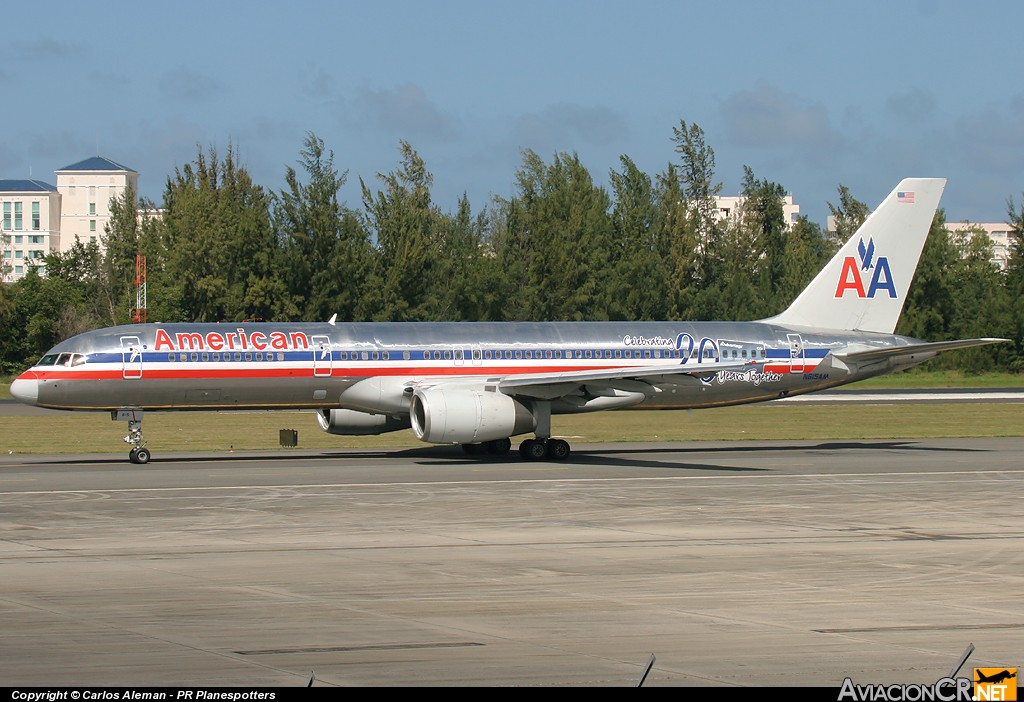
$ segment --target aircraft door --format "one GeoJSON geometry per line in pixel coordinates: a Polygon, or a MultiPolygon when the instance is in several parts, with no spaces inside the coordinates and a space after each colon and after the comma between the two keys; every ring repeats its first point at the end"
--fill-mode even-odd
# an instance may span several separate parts
{"type": "Polygon", "coordinates": [[[313,373],[314,377],[328,377],[332,376],[333,360],[330,338],[326,335],[315,335],[310,338],[313,345],[313,373]]]}
{"type": "Polygon", "coordinates": [[[805,372],[805,352],[802,337],[798,334],[787,334],[790,350],[790,373],[799,373],[801,374],[805,372]]]}
{"type": "Polygon", "coordinates": [[[126,379],[136,379],[141,378],[143,373],[142,352],[142,346],[139,336],[122,336],[120,339],[122,355],[122,376],[126,379]]]}

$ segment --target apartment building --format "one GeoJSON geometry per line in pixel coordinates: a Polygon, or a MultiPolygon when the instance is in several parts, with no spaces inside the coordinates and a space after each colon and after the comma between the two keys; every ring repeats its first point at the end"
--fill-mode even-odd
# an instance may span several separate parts
{"type": "Polygon", "coordinates": [[[92,241],[102,245],[101,236],[110,217],[110,202],[112,198],[120,197],[129,186],[134,193],[138,193],[138,172],[102,156],[96,156],[70,165],[56,171],[56,190],[61,196],[60,235],[60,252],[66,252],[77,240],[87,243],[92,241]]]}
{"type": "Polygon", "coordinates": [[[0,280],[9,281],[23,277],[33,265],[44,269],[46,255],[60,250],[61,195],[55,186],[38,180],[25,179],[21,180],[0,180],[0,210],[2,214],[0,247],[0,280]]]}
{"type": "Polygon", "coordinates": [[[33,266],[44,272],[46,254],[69,251],[77,239],[85,243],[94,242],[102,247],[102,236],[110,215],[110,198],[120,197],[128,187],[138,193],[138,172],[103,156],[95,156],[56,170],[56,185],[33,179],[13,180],[0,180],[0,209],[2,213],[0,240],[0,280],[8,282],[22,278],[33,266]]]}

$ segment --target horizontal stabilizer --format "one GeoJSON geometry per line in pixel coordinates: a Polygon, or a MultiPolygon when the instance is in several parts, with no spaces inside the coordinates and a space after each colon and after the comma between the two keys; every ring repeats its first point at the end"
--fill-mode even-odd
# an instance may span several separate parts
{"type": "Polygon", "coordinates": [[[838,353],[834,355],[843,361],[861,363],[899,356],[904,356],[922,353],[936,353],[945,351],[1006,342],[1010,340],[999,338],[979,338],[938,342],[924,342],[895,347],[878,349],[849,353],[838,353]]]}

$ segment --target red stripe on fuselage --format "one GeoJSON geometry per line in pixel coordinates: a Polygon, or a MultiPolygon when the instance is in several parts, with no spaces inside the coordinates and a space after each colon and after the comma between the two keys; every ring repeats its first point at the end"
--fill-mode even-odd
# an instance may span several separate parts
{"type": "MultiPolygon", "coordinates": [[[[580,366],[494,367],[475,366],[413,367],[388,367],[357,366],[353,367],[332,367],[331,377],[407,376],[420,377],[453,376],[478,377],[603,370],[633,369],[642,371],[646,366],[580,366]]],[[[144,367],[141,379],[206,379],[314,377],[329,377],[325,375],[315,375],[312,366],[301,367],[195,368],[182,367],[173,369],[144,367]]],[[[122,369],[98,370],[84,369],[80,370],[35,370],[35,375],[40,380],[124,380],[122,369]]],[[[133,381],[141,378],[127,378],[133,381]]],[[[698,369],[697,365],[688,369],[698,369]]],[[[319,367],[320,372],[327,370],[319,367]]]]}

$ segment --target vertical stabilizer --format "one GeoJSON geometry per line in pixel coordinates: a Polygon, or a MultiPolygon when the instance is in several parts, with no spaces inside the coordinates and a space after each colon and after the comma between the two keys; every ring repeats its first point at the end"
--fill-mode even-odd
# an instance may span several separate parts
{"type": "Polygon", "coordinates": [[[900,315],[928,233],[945,185],[945,179],[910,178],[902,181],[867,219],[836,255],[783,313],[766,321],[785,325],[884,333],[893,333],[900,315]]]}

